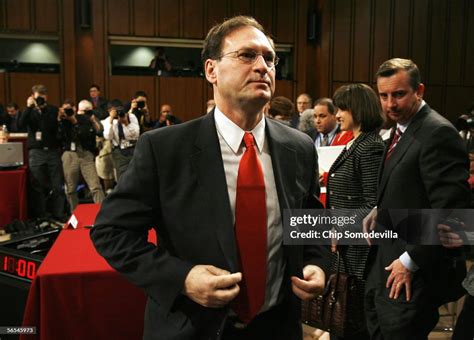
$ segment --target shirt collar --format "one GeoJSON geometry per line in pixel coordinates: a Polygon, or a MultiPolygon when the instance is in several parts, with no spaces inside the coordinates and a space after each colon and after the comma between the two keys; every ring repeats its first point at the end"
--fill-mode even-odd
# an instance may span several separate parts
{"type": "Polygon", "coordinates": [[[424,106],[427,105],[425,101],[423,99],[417,111],[409,121],[404,124],[401,124],[397,123],[397,128],[399,128],[403,134],[408,127],[412,120],[415,115],[419,113],[424,106]]]}
{"type": "MultiPolygon", "coordinates": [[[[216,106],[214,112],[214,118],[216,125],[218,131],[227,144],[233,151],[236,155],[238,153],[240,145],[242,144],[243,137],[246,131],[242,129],[233,122],[216,106]]],[[[265,138],[265,120],[263,114],[261,121],[250,131],[253,135],[257,146],[258,152],[261,153],[263,149],[263,146],[265,138]]]]}

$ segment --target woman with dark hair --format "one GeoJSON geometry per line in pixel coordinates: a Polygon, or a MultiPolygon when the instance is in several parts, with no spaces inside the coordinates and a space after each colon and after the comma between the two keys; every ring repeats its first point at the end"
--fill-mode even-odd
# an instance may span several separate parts
{"type": "MultiPolygon", "coordinates": [[[[384,148],[384,144],[378,132],[384,121],[384,117],[378,97],[372,88],[363,84],[351,84],[340,87],[333,96],[334,103],[338,108],[337,116],[342,131],[351,131],[354,137],[346,146],[331,167],[328,175],[327,198],[326,208],[331,209],[343,209],[351,214],[356,214],[359,227],[363,218],[376,205],[377,183],[377,175],[384,148]]],[[[340,271],[357,276],[356,284],[359,304],[349,307],[349,315],[355,319],[363,312],[363,307],[365,282],[369,252],[368,244],[337,245],[341,263],[340,271]]],[[[352,334],[343,338],[354,340],[369,338],[364,319],[362,316],[359,323],[350,328],[355,329],[352,334]]],[[[337,255],[333,252],[333,270],[337,265],[337,255]]],[[[335,336],[331,334],[331,339],[342,339],[335,336]]]]}
{"type": "Polygon", "coordinates": [[[286,125],[290,126],[290,121],[295,111],[294,105],[291,100],[283,96],[278,96],[272,98],[269,103],[268,113],[272,117],[277,120],[278,120],[286,125]]]}

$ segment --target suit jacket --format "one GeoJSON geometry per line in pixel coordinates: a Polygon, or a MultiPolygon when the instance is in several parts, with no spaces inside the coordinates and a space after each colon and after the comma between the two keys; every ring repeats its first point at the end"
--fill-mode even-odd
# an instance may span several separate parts
{"type": "MultiPolygon", "coordinates": [[[[108,117],[107,104],[108,106],[108,100],[103,97],[98,97],[97,104],[94,108],[94,110],[96,110],[99,120],[102,120],[108,117]]],[[[88,100],[94,105],[94,102],[92,98],[90,97],[88,100]]]]}
{"type": "Polygon", "coordinates": [[[328,185],[327,190],[328,194],[327,205],[328,208],[344,209],[356,209],[361,208],[370,209],[374,207],[376,203],[377,191],[377,175],[384,149],[384,144],[380,136],[375,132],[366,133],[362,132],[349,148],[341,153],[331,167],[328,174],[328,185]]]}
{"type": "MultiPolygon", "coordinates": [[[[139,287],[143,288],[148,296],[144,335],[145,339],[210,339],[219,338],[228,312],[227,308],[215,309],[202,307],[182,294],[185,278],[192,267],[197,264],[208,264],[234,272],[239,271],[233,223],[221,153],[213,113],[180,125],[151,131],[142,135],[135,149],[133,160],[111,195],[104,201],[91,236],[98,251],[111,265],[139,287]],[[152,227],[157,231],[158,247],[147,243],[147,232],[152,227]]],[[[309,137],[276,121],[266,119],[266,135],[269,145],[281,212],[289,208],[310,208],[319,207],[317,199],[319,188],[316,181],[317,157],[314,147],[309,137]]],[[[295,340],[301,335],[299,300],[291,293],[289,276],[296,275],[302,278],[302,267],[308,263],[314,263],[327,270],[329,266],[329,254],[327,249],[319,247],[283,246],[286,262],[286,272],[282,289],[289,300],[288,321],[296,331],[295,340]]]]}
{"type": "MultiPolygon", "coordinates": [[[[458,133],[451,123],[429,107],[425,105],[414,117],[388,160],[381,163],[377,203],[379,210],[378,222],[390,227],[391,222],[385,209],[434,209],[469,208],[470,192],[468,184],[469,168],[468,156],[458,133]]],[[[406,251],[419,268],[413,276],[412,282],[415,300],[418,292],[428,291],[439,304],[456,297],[451,296],[453,289],[460,286],[453,277],[460,278],[465,267],[463,263],[453,268],[453,259],[447,256],[447,250],[440,246],[426,246],[406,243],[401,239],[379,245],[376,263],[373,269],[378,271],[374,277],[380,286],[384,286],[389,273],[383,269],[406,251]]],[[[424,228],[431,228],[436,235],[436,224],[422,225],[423,221],[419,214],[407,214],[407,219],[392,227],[403,234],[420,225],[424,228]]],[[[388,147],[393,137],[393,132],[383,156],[384,161],[388,147]]]]}
{"type": "MultiPolygon", "coordinates": [[[[352,131],[341,131],[339,124],[336,130],[335,135],[331,142],[330,146],[336,146],[345,145],[353,138],[353,134],[352,131]]],[[[308,133],[314,142],[315,142],[320,133],[315,129],[308,133]]]]}

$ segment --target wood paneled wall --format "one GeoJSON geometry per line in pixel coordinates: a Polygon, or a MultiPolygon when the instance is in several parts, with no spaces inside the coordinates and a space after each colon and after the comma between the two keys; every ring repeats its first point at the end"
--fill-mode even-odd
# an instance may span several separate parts
{"type": "Polygon", "coordinates": [[[252,15],[273,35],[277,43],[295,43],[295,29],[298,1],[294,0],[160,0],[156,1],[150,0],[104,0],[108,20],[107,27],[107,34],[116,35],[181,38],[190,39],[204,39],[210,27],[226,18],[237,14],[252,15]]]}
{"type": "Polygon", "coordinates": [[[59,15],[61,10],[60,5],[60,0],[4,0],[0,2],[0,12],[1,16],[0,23],[0,31],[4,32],[29,33],[58,33],[60,25],[59,15]]]}
{"type": "MultiPolygon", "coordinates": [[[[419,65],[426,87],[426,98],[430,105],[451,119],[457,117],[474,99],[474,64],[471,60],[474,53],[474,1],[467,0],[225,0],[91,0],[91,28],[80,28],[78,21],[80,0],[1,0],[0,5],[0,33],[19,34],[45,34],[59,37],[61,53],[61,72],[57,77],[59,81],[58,99],[69,97],[76,100],[86,97],[90,83],[100,84],[104,96],[111,98],[117,95],[127,100],[139,88],[151,93],[155,113],[163,102],[170,102],[183,111],[183,118],[200,114],[212,92],[205,80],[188,78],[167,80],[143,77],[118,77],[109,75],[108,39],[110,35],[196,39],[203,39],[210,27],[224,18],[239,14],[253,15],[274,35],[276,43],[293,44],[294,80],[277,82],[277,94],[282,94],[294,100],[298,93],[307,92],[315,97],[330,96],[337,87],[347,83],[362,82],[375,85],[374,75],[380,63],[391,57],[410,57],[419,65]],[[308,13],[317,13],[319,35],[315,41],[307,41],[308,13]],[[171,91],[166,82],[183,92],[171,91]],[[183,85],[188,79],[190,85],[183,85]],[[125,80],[128,84],[118,84],[125,80]]],[[[0,84],[0,100],[5,101],[24,97],[25,93],[11,87],[14,75],[4,74],[3,79],[3,91],[0,84]]]]}
{"type": "Polygon", "coordinates": [[[394,57],[410,58],[418,65],[422,74],[422,80],[426,87],[425,98],[430,105],[451,120],[455,119],[474,99],[474,64],[471,59],[474,54],[474,2],[467,0],[322,0],[318,2],[321,21],[321,42],[318,48],[318,58],[317,69],[321,71],[318,76],[316,88],[319,96],[331,96],[335,89],[343,84],[361,82],[375,86],[374,76],[380,64],[387,59],[394,57]]]}
{"type": "MultiPolygon", "coordinates": [[[[212,97],[212,89],[204,78],[157,78],[142,76],[111,76],[108,70],[108,47],[107,40],[110,35],[156,37],[188,39],[203,39],[211,27],[225,18],[240,14],[255,16],[274,37],[277,43],[294,44],[295,49],[299,48],[296,38],[302,24],[303,42],[306,38],[306,11],[308,0],[195,0],[161,0],[157,1],[145,0],[94,0],[93,5],[93,37],[94,45],[93,66],[93,82],[103,86],[105,95],[109,98],[129,99],[136,90],[145,90],[149,96],[150,106],[156,108],[151,112],[157,116],[160,106],[166,103],[170,104],[179,118],[186,120],[199,116],[204,112],[207,100],[212,97]],[[295,16],[301,7],[304,14],[301,20],[296,20],[295,16]]],[[[277,93],[294,99],[297,83],[300,88],[305,88],[306,76],[294,80],[277,82],[277,93]]],[[[304,74],[304,67],[302,63],[295,63],[295,70],[291,73],[298,74],[297,68],[304,74]]]]}
{"type": "Polygon", "coordinates": [[[31,89],[34,84],[42,84],[46,86],[48,90],[48,102],[54,105],[60,105],[62,98],[60,74],[21,73],[11,73],[7,75],[7,84],[10,89],[9,100],[17,103],[21,109],[25,108],[27,99],[31,94],[31,89]]]}

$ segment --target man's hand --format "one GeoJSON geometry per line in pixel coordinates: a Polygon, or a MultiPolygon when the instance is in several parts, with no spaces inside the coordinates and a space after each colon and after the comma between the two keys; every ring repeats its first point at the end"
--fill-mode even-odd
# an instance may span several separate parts
{"type": "Polygon", "coordinates": [[[133,112],[136,108],[137,110],[137,103],[136,99],[133,99],[131,102],[131,106],[129,112],[133,112]]]}
{"type": "MultiPolygon", "coordinates": [[[[369,213],[363,220],[362,225],[364,234],[365,233],[367,233],[375,229],[376,225],[377,217],[377,207],[374,207],[369,213]]],[[[372,244],[371,240],[372,239],[368,238],[366,240],[369,246],[373,245],[372,244]]]]}
{"type": "Polygon", "coordinates": [[[395,259],[388,267],[384,267],[386,271],[390,271],[390,274],[387,280],[386,284],[386,288],[391,288],[390,290],[389,297],[392,299],[397,299],[404,287],[406,291],[406,301],[410,301],[411,297],[411,272],[405,268],[399,259],[395,259]]]}
{"type": "Polygon", "coordinates": [[[116,109],[111,109],[109,113],[110,121],[111,124],[113,122],[113,118],[114,120],[117,116],[117,112],[116,109]]]}
{"type": "Polygon", "coordinates": [[[57,120],[59,121],[63,119],[66,119],[67,117],[64,111],[63,107],[60,107],[58,111],[58,113],[57,120]]]}
{"type": "Polygon", "coordinates": [[[450,249],[462,247],[464,243],[463,240],[458,233],[454,232],[450,226],[443,224],[438,224],[437,228],[440,239],[441,244],[445,247],[450,249]]]}
{"type": "Polygon", "coordinates": [[[33,96],[29,96],[31,97],[28,97],[27,102],[27,107],[32,107],[36,106],[36,102],[33,96]]]}
{"type": "Polygon", "coordinates": [[[240,290],[238,284],[242,279],[242,274],[239,272],[231,274],[230,272],[210,265],[196,265],[191,270],[186,277],[184,285],[183,293],[195,302],[205,307],[218,308],[225,306],[236,297],[240,290]]]}
{"type": "Polygon", "coordinates": [[[324,271],[320,268],[314,265],[306,265],[303,270],[303,280],[295,276],[291,277],[293,293],[299,297],[300,299],[305,301],[313,299],[318,295],[322,294],[325,284],[325,275],[324,271]]]}

